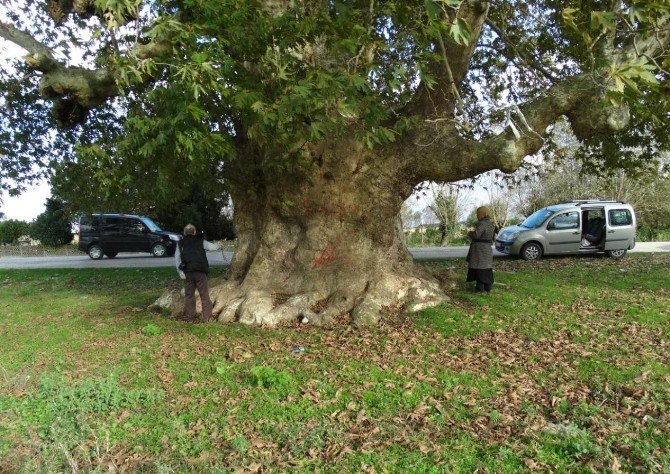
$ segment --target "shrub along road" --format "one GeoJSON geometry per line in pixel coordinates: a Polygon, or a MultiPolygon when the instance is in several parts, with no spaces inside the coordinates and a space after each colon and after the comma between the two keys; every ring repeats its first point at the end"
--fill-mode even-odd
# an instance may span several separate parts
{"type": "MultiPolygon", "coordinates": [[[[67,268],[147,268],[168,267],[174,265],[173,258],[156,258],[148,254],[138,253],[122,253],[113,259],[92,260],[87,255],[69,256],[19,257],[0,257],[0,268],[10,269],[67,268]]],[[[468,247],[460,246],[458,247],[427,247],[410,249],[415,259],[420,260],[466,257],[468,247]]],[[[670,242],[638,242],[633,252],[670,252],[670,242]]],[[[218,252],[208,252],[208,259],[211,266],[224,266],[230,263],[233,253],[228,251],[218,252]]],[[[507,256],[494,250],[494,257],[505,257],[507,256]]]]}

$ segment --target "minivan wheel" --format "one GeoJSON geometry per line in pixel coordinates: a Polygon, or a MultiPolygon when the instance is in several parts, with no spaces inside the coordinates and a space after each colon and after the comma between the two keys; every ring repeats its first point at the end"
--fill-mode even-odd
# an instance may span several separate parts
{"type": "Polygon", "coordinates": [[[155,257],[163,257],[167,255],[167,249],[165,245],[161,243],[157,243],[152,247],[151,252],[155,257]]]}
{"type": "Polygon", "coordinates": [[[88,250],[88,254],[91,259],[102,259],[104,254],[103,249],[98,245],[91,245],[88,250]]]}
{"type": "Polygon", "coordinates": [[[626,255],[627,251],[626,249],[619,249],[617,250],[610,250],[606,251],[606,254],[610,257],[614,259],[618,259],[622,258],[626,255]]]}
{"type": "Polygon", "coordinates": [[[542,248],[539,244],[531,242],[526,244],[522,247],[520,255],[525,260],[536,260],[541,258],[543,252],[542,248]]]}

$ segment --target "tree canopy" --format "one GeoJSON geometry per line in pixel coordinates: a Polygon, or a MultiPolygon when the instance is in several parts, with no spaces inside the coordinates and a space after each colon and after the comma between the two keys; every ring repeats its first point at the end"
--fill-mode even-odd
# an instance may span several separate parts
{"type": "Polygon", "coordinates": [[[340,134],[354,134],[368,149],[390,143],[428,121],[430,136],[449,128],[480,145],[473,153],[496,155],[485,164],[451,172],[430,165],[421,176],[434,179],[470,176],[488,168],[515,169],[520,156],[536,152],[543,146],[544,129],[560,114],[569,115],[575,133],[586,142],[588,155],[616,167],[638,158],[649,160],[659,148],[668,148],[668,4],[658,1],[476,1],[454,0],[390,1],[186,0],[164,1],[117,0],[51,0],[39,3],[9,0],[0,9],[0,37],[25,49],[28,54],[14,62],[2,61],[1,86],[0,149],[3,189],[15,187],[43,173],[61,172],[101,179],[112,193],[139,178],[157,184],[167,198],[175,196],[175,178],[186,169],[200,179],[226,173],[224,163],[247,158],[241,145],[266,149],[263,166],[281,167],[298,158],[301,146],[340,134]],[[620,116],[603,117],[605,105],[580,112],[572,97],[603,95],[610,109],[620,105],[620,116]],[[513,159],[501,159],[513,135],[520,134],[513,159]],[[631,147],[642,147],[646,153],[628,154],[631,147]],[[611,128],[623,130],[610,137],[611,128]]]}

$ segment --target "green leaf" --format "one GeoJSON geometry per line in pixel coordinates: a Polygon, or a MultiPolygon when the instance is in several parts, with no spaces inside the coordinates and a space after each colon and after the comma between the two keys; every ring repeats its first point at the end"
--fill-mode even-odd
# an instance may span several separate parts
{"type": "Polygon", "coordinates": [[[449,30],[450,35],[456,43],[466,46],[469,44],[472,37],[472,31],[470,27],[466,21],[458,17],[451,26],[449,30]]]}
{"type": "Polygon", "coordinates": [[[339,102],[337,105],[338,111],[344,118],[349,119],[355,119],[358,115],[356,108],[352,105],[348,103],[344,102],[339,102]]]}
{"type": "Polygon", "coordinates": [[[618,92],[623,93],[625,88],[625,84],[624,79],[618,76],[614,76],[614,85],[613,90],[618,92]]]}
{"type": "Polygon", "coordinates": [[[630,9],[629,14],[629,18],[631,22],[640,22],[644,21],[645,17],[645,15],[644,10],[640,7],[636,5],[633,5],[630,9]]]}
{"type": "Polygon", "coordinates": [[[430,21],[435,21],[441,18],[442,11],[440,7],[435,0],[425,0],[425,6],[428,17],[430,21]]]}
{"type": "Polygon", "coordinates": [[[655,76],[651,71],[647,70],[641,70],[638,75],[640,79],[641,80],[646,83],[650,85],[658,85],[659,83],[658,79],[655,76]]]}
{"type": "Polygon", "coordinates": [[[194,84],[193,87],[193,92],[195,100],[198,101],[200,94],[204,92],[204,91],[203,87],[199,84],[194,84]]]}
{"type": "Polygon", "coordinates": [[[579,12],[579,9],[575,8],[566,8],[562,10],[562,17],[567,26],[574,30],[578,30],[575,20],[575,13],[579,12]]]}
{"type": "Polygon", "coordinates": [[[591,13],[591,29],[601,30],[601,29],[608,32],[612,32],[616,30],[615,16],[613,12],[595,11],[591,13]]]}
{"type": "Polygon", "coordinates": [[[310,125],[310,139],[314,141],[316,141],[320,139],[325,135],[325,131],[324,124],[319,122],[312,122],[310,125]]]}
{"type": "Polygon", "coordinates": [[[256,101],[251,105],[251,109],[255,112],[261,114],[262,114],[266,111],[266,107],[264,103],[261,101],[256,101]]]}

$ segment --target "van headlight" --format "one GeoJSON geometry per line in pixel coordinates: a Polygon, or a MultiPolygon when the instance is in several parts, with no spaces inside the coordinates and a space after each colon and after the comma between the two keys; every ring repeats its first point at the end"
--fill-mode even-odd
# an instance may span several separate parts
{"type": "Polygon", "coordinates": [[[173,241],[178,242],[180,240],[179,236],[170,234],[169,236],[168,234],[169,239],[173,241]]]}
{"type": "Polygon", "coordinates": [[[512,232],[506,232],[501,234],[500,239],[500,240],[513,242],[518,237],[521,232],[522,231],[514,231],[512,232]]]}

